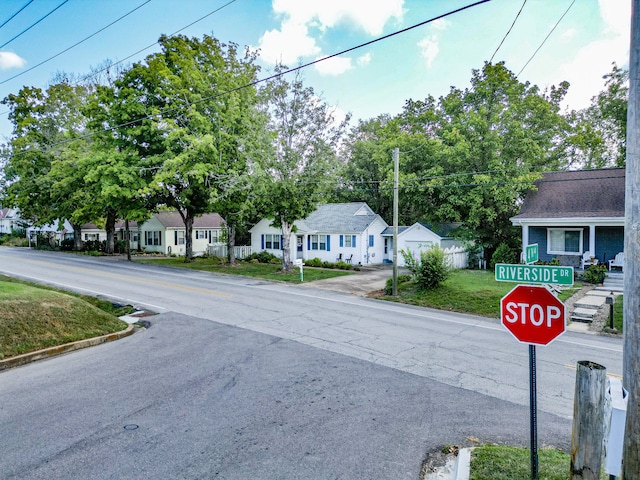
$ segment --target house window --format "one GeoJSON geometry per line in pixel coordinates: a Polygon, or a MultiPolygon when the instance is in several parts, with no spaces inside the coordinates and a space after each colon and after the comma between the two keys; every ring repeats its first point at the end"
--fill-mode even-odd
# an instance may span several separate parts
{"type": "Polygon", "coordinates": [[[278,234],[266,234],[265,237],[265,248],[268,249],[272,249],[279,250],[280,248],[280,235],[278,234]]]}
{"type": "Polygon", "coordinates": [[[552,254],[582,254],[583,246],[583,229],[563,229],[549,228],[547,231],[547,253],[552,254]]]}
{"type": "Polygon", "coordinates": [[[311,235],[311,250],[328,250],[327,243],[328,245],[328,236],[326,235],[311,235]]]}
{"type": "Polygon", "coordinates": [[[153,246],[162,245],[161,236],[161,232],[159,231],[145,231],[145,245],[149,246],[153,246]]]}
{"type": "Polygon", "coordinates": [[[98,241],[99,239],[99,234],[85,234],[85,241],[98,241]]]}
{"type": "Polygon", "coordinates": [[[185,243],[185,232],[183,231],[175,231],[175,245],[184,245],[185,243]]]}
{"type": "Polygon", "coordinates": [[[129,237],[131,242],[138,242],[138,232],[136,231],[130,231],[129,233],[129,237]]]}
{"type": "Polygon", "coordinates": [[[374,247],[374,237],[373,235],[369,235],[369,247],[374,247]]]}
{"type": "Polygon", "coordinates": [[[344,240],[344,247],[349,247],[353,246],[351,244],[352,236],[350,235],[345,235],[344,240]]]}

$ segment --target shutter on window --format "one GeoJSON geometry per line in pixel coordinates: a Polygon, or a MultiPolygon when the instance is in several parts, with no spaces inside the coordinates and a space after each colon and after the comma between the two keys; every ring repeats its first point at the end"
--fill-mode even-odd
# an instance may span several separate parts
{"type": "Polygon", "coordinates": [[[178,231],[174,231],[174,241],[175,245],[178,245],[178,231]]]}
{"type": "Polygon", "coordinates": [[[344,246],[344,235],[340,235],[339,238],[339,246],[342,247],[344,246]]]}
{"type": "Polygon", "coordinates": [[[280,239],[280,249],[283,249],[283,237],[281,234],[280,239]]]}
{"type": "Polygon", "coordinates": [[[355,248],[356,246],[356,237],[354,234],[352,237],[352,248],[355,248]]]}
{"type": "Polygon", "coordinates": [[[264,250],[265,246],[264,248],[264,234],[262,234],[261,237],[261,250],[264,250]]]}
{"type": "Polygon", "coordinates": [[[326,243],[327,251],[330,251],[330,235],[327,235],[326,238],[326,243]]]}
{"type": "Polygon", "coordinates": [[[308,242],[307,243],[307,250],[310,251],[311,249],[311,237],[309,234],[307,237],[308,242]]]}

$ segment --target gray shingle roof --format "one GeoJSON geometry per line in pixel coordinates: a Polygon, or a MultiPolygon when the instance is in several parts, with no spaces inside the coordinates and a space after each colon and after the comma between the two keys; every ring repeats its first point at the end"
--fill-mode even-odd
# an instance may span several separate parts
{"type": "Polygon", "coordinates": [[[305,219],[300,221],[296,221],[295,224],[299,232],[348,233],[359,233],[364,232],[369,225],[378,217],[365,202],[353,202],[351,203],[327,204],[317,206],[319,207],[305,219]]]}
{"type": "MultiPolygon", "coordinates": [[[[167,228],[184,228],[184,223],[180,214],[176,211],[162,211],[155,214],[155,217],[167,228]]],[[[218,213],[212,213],[199,216],[194,219],[193,228],[217,228],[221,227],[224,221],[218,213]]]]}
{"type": "Polygon", "coordinates": [[[512,219],[535,218],[589,218],[599,217],[609,218],[624,217],[625,177],[625,169],[620,167],[615,169],[606,169],[575,171],[568,171],[544,173],[543,178],[536,183],[538,189],[527,194],[524,201],[520,213],[512,219]]]}

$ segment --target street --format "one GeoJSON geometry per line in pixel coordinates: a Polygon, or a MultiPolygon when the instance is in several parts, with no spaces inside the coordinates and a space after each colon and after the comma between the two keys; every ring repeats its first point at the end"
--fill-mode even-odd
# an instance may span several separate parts
{"type": "MultiPolygon", "coordinates": [[[[161,313],[151,319],[151,327],[122,340],[0,373],[0,468],[3,478],[243,478],[419,478],[420,465],[427,452],[447,444],[468,444],[467,437],[528,446],[528,350],[493,320],[372,300],[321,290],[252,279],[126,263],[110,259],[16,249],[0,248],[0,272],[132,304],[161,313]]],[[[538,394],[540,443],[569,449],[576,361],[589,360],[603,364],[610,374],[621,375],[622,353],[621,339],[566,333],[549,346],[538,348],[538,394]]]]}

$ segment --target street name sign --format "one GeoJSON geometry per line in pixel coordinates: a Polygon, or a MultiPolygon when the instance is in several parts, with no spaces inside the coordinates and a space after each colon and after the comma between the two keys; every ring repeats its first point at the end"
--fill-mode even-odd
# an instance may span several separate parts
{"type": "Polygon", "coordinates": [[[574,276],[573,267],[561,266],[531,265],[513,264],[495,264],[495,280],[498,281],[522,283],[551,284],[570,286],[574,284],[574,276]]]}
{"type": "Polygon", "coordinates": [[[547,345],[565,331],[566,321],[565,317],[566,311],[565,306],[546,286],[532,285],[518,285],[501,299],[501,324],[521,342],[536,345],[547,345]]]}
{"type": "Polygon", "coordinates": [[[538,244],[530,244],[532,245],[527,245],[525,248],[525,263],[528,264],[534,263],[538,261],[539,259],[538,248],[538,244]]]}

